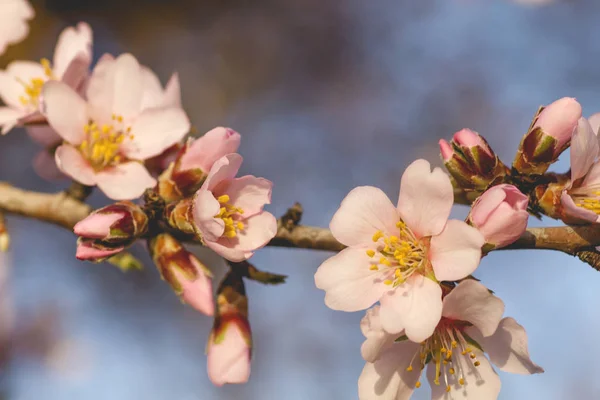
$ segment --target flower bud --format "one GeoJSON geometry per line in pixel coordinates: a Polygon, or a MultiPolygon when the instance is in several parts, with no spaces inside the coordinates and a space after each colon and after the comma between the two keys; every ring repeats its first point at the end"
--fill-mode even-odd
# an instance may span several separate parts
{"type": "Polygon", "coordinates": [[[167,203],[181,199],[191,195],[199,189],[213,165],[216,161],[225,155],[236,152],[240,143],[240,134],[228,128],[216,127],[198,139],[189,139],[178,154],[175,160],[159,178],[159,194],[167,203]]]}
{"type": "Polygon", "coordinates": [[[490,188],[477,199],[472,206],[468,221],[479,230],[485,239],[486,243],[493,245],[496,248],[507,246],[517,240],[523,233],[526,229],[529,215],[527,211],[528,203],[529,199],[514,186],[506,184],[501,184],[490,188]]]}
{"type": "Polygon", "coordinates": [[[80,238],[77,243],[76,256],[77,259],[82,260],[96,262],[101,262],[125,249],[125,246],[106,246],[96,240],[80,238]]]}
{"type": "Polygon", "coordinates": [[[177,295],[186,303],[205,315],[213,315],[214,311],[213,293],[212,286],[212,273],[194,255],[186,250],[181,243],[168,233],[163,233],[153,238],[149,242],[149,249],[152,257],[161,275],[162,279],[168,282],[177,295]]]}
{"type": "Polygon", "coordinates": [[[541,109],[536,116],[529,130],[523,137],[516,157],[513,163],[513,167],[523,174],[544,174],[551,163],[556,161],[561,153],[569,146],[573,132],[582,114],[581,105],[573,98],[564,97],[541,109]]]}
{"type": "Polygon", "coordinates": [[[474,131],[468,129],[464,129],[454,134],[451,144],[443,139],[439,141],[440,150],[444,162],[447,169],[454,179],[458,187],[467,190],[483,192],[492,182],[500,180],[508,173],[508,170],[495,154],[484,138],[474,131]]]}
{"type": "Polygon", "coordinates": [[[227,383],[234,384],[247,382],[250,374],[250,364],[252,349],[252,341],[250,325],[247,318],[248,310],[247,299],[241,277],[230,272],[220,286],[217,298],[217,315],[208,341],[207,350],[208,355],[207,362],[208,375],[213,384],[221,386],[227,383]]]}

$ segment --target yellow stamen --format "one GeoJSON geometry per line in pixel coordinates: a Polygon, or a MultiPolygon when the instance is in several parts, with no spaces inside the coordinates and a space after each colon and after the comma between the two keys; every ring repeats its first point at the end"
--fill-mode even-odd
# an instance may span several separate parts
{"type": "Polygon", "coordinates": [[[366,251],[366,253],[369,257],[373,258],[371,257],[374,257],[375,253],[375,251],[370,249],[366,251]]]}
{"type": "Polygon", "coordinates": [[[379,231],[377,231],[373,236],[372,238],[373,242],[376,242],[384,236],[383,232],[379,231]]]}
{"type": "Polygon", "coordinates": [[[419,381],[417,381],[415,385],[416,388],[420,388],[421,386],[421,382],[419,381]]]}

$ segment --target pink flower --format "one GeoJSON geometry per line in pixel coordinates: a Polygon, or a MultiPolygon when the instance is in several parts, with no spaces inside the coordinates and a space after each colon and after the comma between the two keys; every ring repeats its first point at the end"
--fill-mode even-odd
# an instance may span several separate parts
{"type": "Polygon", "coordinates": [[[56,162],[61,171],[80,183],[90,186],[96,185],[111,199],[119,200],[139,197],[146,189],[154,187],[156,182],[143,165],[142,161],[158,154],[182,139],[189,130],[190,123],[184,111],[177,107],[166,107],[142,109],[143,83],[141,68],[134,56],[125,53],[112,62],[99,62],[92,74],[87,91],[88,103],[66,84],[57,82],[48,82],[44,87],[44,112],[50,125],[67,143],[60,146],[56,151],[56,162]]]}
{"type": "Polygon", "coordinates": [[[474,148],[480,148],[480,151],[484,152],[491,158],[495,157],[495,155],[486,141],[477,133],[469,129],[465,128],[455,133],[453,137],[454,142],[459,146],[471,149],[474,148]]]}
{"type": "Polygon", "coordinates": [[[577,125],[582,113],[581,105],[573,98],[565,97],[555,101],[544,108],[537,118],[531,130],[540,128],[544,134],[554,138],[557,142],[554,149],[554,157],[558,157],[569,143],[575,128],[577,125]]]}
{"type": "Polygon", "coordinates": [[[76,255],[76,259],[97,262],[103,261],[103,260],[124,250],[126,246],[109,247],[105,247],[93,240],[87,239],[79,239],[77,244],[76,255]]]}
{"type": "Polygon", "coordinates": [[[270,204],[272,186],[272,182],[265,179],[252,176],[235,177],[242,163],[242,156],[234,153],[223,157],[215,162],[202,186],[194,195],[192,212],[194,228],[207,246],[225,258],[231,261],[242,261],[251,257],[254,251],[264,246],[277,234],[277,221],[273,215],[262,210],[265,204],[270,204]]]}
{"type": "MultiPolygon", "coordinates": [[[[44,84],[49,81],[60,81],[75,90],[81,90],[87,77],[90,64],[92,60],[92,30],[86,23],[79,23],[75,28],[71,27],[65,29],[59,36],[54,55],[53,64],[47,59],[42,59],[40,63],[25,61],[15,61],[9,64],[6,70],[0,72],[0,96],[7,106],[0,108],[0,121],[1,133],[5,134],[13,128],[26,122],[39,121],[44,119],[40,112],[40,98],[44,84]]],[[[35,128],[32,134],[45,142],[56,142],[56,135],[45,127],[35,128]],[[42,138],[47,134],[49,138],[42,138]]]]}
{"type": "Polygon", "coordinates": [[[600,164],[598,160],[600,149],[597,136],[600,125],[600,114],[594,114],[589,120],[581,118],[573,135],[570,152],[571,164],[571,176],[570,181],[561,195],[561,200],[563,220],[568,223],[595,223],[600,222],[600,164]]]}
{"type": "Polygon", "coordinates": [[[218,386],[226,384],[238,384],[247,382],[250,374],[250,366],[252,343],[250,326],[246,318],[239,314],[228,314],[216,319],[214,327],[208,342],[207,351],[208,355],[207,360],[208,375],[212,383],[218,386]]]}
{"type": "Polygon", "coordinates": [[[443,299],[442,317],[432,336],[420,343],[411,342],[403,336],[390,335],[378,328],[377,312],[364,317],[373,328],[363,346],[370,342],[368,347],[373,350],[365,357],[367,362],[358,381],[359,400],[390,400],[410,398],[415,388],[419,388],[422,371],[427,368],[426,374],[432,390],[432,399],[438,400],[445,399],[496,400],[500,390],[500,381],[490,361],[503,371],[520,374],[531,374],[540,373],[544,370],[531,361],[527,347],[527,336],[525,330],[512,318],[502,318],[504,303],[492,294],[481,284],[473,280],[464,280],[443,299]],[[377,333],[379,340],[373,339],[377,333]]]}
{"type": "Polygon", "coordinates": [[[506,184],[503,184],[494,186],[482,194],[473,204],[469,217],[470,222],[479,230],[488,244],[492,244],[497,248],[506,246],[512,243],[520,237],[526,229],[529,215],[527,209],[529,199],[514,186],[506,184]]]}
{"type": "Polygon", "coordinates": [[[394,206],[382,190],[372,187],[359,187],[352,190],[344,200],[330,223],[331,231],[337,240],[349,247],[324,262],[315,274],[315,286],[326,291],[325,302],[332,309],[346,311],[356,311],[368,308],[377,301],[381,301],[381,320],[383,328],[392,334],[404,330],[411,340],[420,341],[430,336],[440,319],[442,308],[442,292],[438,281],[453,281],[461,279],[472,273],[478,266],[484,239],[476,229],[459,220],[447,220],[453,203],[453,190],[449,178],[438,167],[432,171],[429,163],[424,160],[417,160],[408,167],[402,177],[398,206],[394,206]]]}
{"type": "Polygon", "coordinates": [[[23,40],[29,34],[29,28],[27,21],[33,18],[36,13],[27,0],[3,0],[0,4],[0,56],[4,53],[8,45],[17,43],[23,40]]]}
{"type": "Polygon", "coordinates": [[[178,163],[175,168],[179,171],[185,171],[195,169],[199,169],[205,172],[210,171],[215,162],[227,154],[236,153],[239,147],[241,138],[240,134],[230,128],[218,127],[213,129],[196,139],[190,139],[183,153],[178,159],[178,163]]]}

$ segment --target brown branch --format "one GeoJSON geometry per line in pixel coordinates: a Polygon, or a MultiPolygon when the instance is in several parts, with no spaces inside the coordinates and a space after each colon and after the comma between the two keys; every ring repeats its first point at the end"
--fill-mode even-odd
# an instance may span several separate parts
{"type": "MultiPolygon", "coordinates": [[[[69,196],[64,192],[52,194],[47,194],[19,189],[0,181],[0,210],[7,213],[16,214],[56,224],[70,229],[80,220],[87,216],[91,210],[88,205],[69,196]]],[[[570,226],[538,228],[530,228],[516,242],[504,249],[543,249],[560,251],[573,255],[586,251],[593,251],[596,246],[600,246],[600,225],[591,225],[576,227],[570,226]]],[[[334,252],[342,250],[345,246],[336,240],[329,229],[302,225],[298,225],[302,208],[298,205],[294,205],[278,222],[278,230],[277,234],[268,245],[270,246],[330,251],[334,252]]]]}

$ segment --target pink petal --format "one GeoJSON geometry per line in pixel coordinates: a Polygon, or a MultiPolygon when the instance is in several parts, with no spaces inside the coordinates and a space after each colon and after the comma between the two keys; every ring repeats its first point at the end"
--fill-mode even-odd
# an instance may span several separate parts
{"type": "Polygon", "coordinates": [[[163,97],[164,97],[162,85],[157,75],[150,69],[146,67],[142,66],[141,69],[143,85],[143,94],[141,106],[141,110],[145,110],[145,109],[163,106],[163,97]]]}
{"type": "Polygon", "coordinates": [[[557,148],[562,150],[571,138],[574,129],[577,124],[577,120],[582,116],[582,106],[573,98],[565,97],[555,101],[543,109],[533,127],[534,128],[540,127],[546,135],[551,136],[557,140],[557,148]]]}
{"type": "Polygon", "coordinates": [[[203,187],[211,191],[222,183],[233,179],[237,174],[241,165],[243,160],[242,156],[236,153],[225,155],[216,161],[210,171],[203,185],[203,187]]]}
{"type": "Polygon", "coordinates": [[[436,168],[432,171],[428,161],[420,159],[409,165],[402,176],[398,206],[400,216],[417,237],[435,236],[441,232],[449,216],[453,201],[453,189],[449,178],[440,168],[436,168]]]}
{"type": "Polygon", "coordinates": [[[25,94],[23,85],[19,82],[29,82],[34,78],[40,78],[45,79],[44,68],[38,63],[27,61],[15,61],[10,63],[5,71],[0,71],[0,96],[6,105],[16,109],[24,110],[26,107],[21,104],[19,98],[25,94]]]}
{"type": "Polygon", "coordinates": [[[253,176],[243,176],[243,177],[232,179],[226,190],[230,198],[230,202],[233,206],[241,208],[244,212],[242,216],[248,218],[261,212],[264,206],[271,203],[272,182],[263,178],[257,178],[253,176]]]}
{"type": "Polygon", "coordinates": [[[65,174],[77,181],[85,185],[92,186],[96,185],[98,177],[93,169],[86,159],[81,154],[77,149],[70,145],[66,144],[58,147],[55,153],[56,166],[65,174]]]}
{"type": "Polygon", "coordinates": [[[440,320],[442,313],[442,291],[438,283],[434,282],[430,279],[415,273],[404,283],[386,293],[380,300],[381,304],[380,318],[383,328],[390,333],[398,333],[404,330],[407,337],[414,342],[420,342],[431,336],[440,320]]]}
{"type": "Polygon", "coordinates": [[[112,102],[112,112],[123,117],[127,121],[128,121],[140,114],[143,91],[143,86],[141,68],[134,56],[126,53],[121,55],[115,59],[113,77],[112,83],[114,87],[112,102]]]}
{"type": "Polygon", "coordinates": [[[104,54],[98,61],[95,66],[88,82],[86,94],[87,99],[95,113],[94,118],[101,120],[108,120],[111,118],[114,93],[115,89],[114,78],[115,67],[114,69],[115,60],[113,56],[109,54],[104,54]]]}
{"type": "Polygon", "coordinates": [[[214,313],[214,306],[212,282],[211,278],[207,276],[202,267],[198,263],[195,257],[191,256],[192,263],[196,265],[196,269],[198,273],[198,277],[193,281],[188,281],[178,268],[174,268],[174,273],[176,278],[180,283],[182,287],[182,297],[185,302],[200,312],[208,316],[212,316],[214,313]]]}
{"type": "Polygon", "coordinates": [[[481,258],[481,248],[485,242],[483,237],[479,231],[463,222],[458,220],[449,220],[444,229],[439,235],[432,237],[430,245],[429,258],[435,273],[436,278],[441,281],[452,281],[462,279],[474,272],[478,266],[481,258]]]}
{"type": "Polygon", "coordinates": [[[29,27],[27,20],[31,19],[36,13],[27,0],[17,0],[7,1],[5,0],[0,3],[0,56],[4,53],[8,45],[17,43],[23,40],[29,33],[29,27]]]}
{"type": "Polygon", "coordinates": [[[23,115],[21,111],[7,107],[0,107],[0,125],[1,129],[0,133],[3,135],[9,132],[13,128],[17,125],[19,118],[23,115]]]}
{"type": "Polygon", "coordinates": [[[366,338],[361,347],[361,354],[364,360],[368,362],[374,362],[379,359],[384,350],[387,350],[394,342],[397,336],[389,334],[382,329],[379,313],[381,308],[377,305],[372,308],[367,310],[366,314],[361,321],[360,325],[362,333],[366,338]]]}
{"type": "Polygon", "coordinates": [[[222,237],[216,242],[206,242],[207,246],[228,260],[236,262],[242,261],[251,257],[254,251],[263,247],[277,234],[277,220],[271,213],[263,212],[244,220],[245,229],[239,232],[235,238],[222,237]]]}
{"type": "Polygon", "coordinates": [[[76,258],[80,260],[88,260],[93,261],[105,258],[118,253],[122,251],[125,247],[120,247],[113,249],[98,249],[93,247],[87,243],[83,242],[79,242],[77,247],[76,254],[76,258]]]}
{"type": "Polygon", "coordinates": [[[506,199],[506,194],[504,190],[492,190],[498,186],[494,186],[488,190],[474,202],[470,213],[470,217],[475,226],[483,225],[489,217],[500,205],[506,199]]]}
{"type": "Polygon", "coordinates": [[[460,373],[450,374],[448,372],[449,366],[443,366],[443,371],[439,385],[434,384],[435,376],[435,366],[433,362],[428,364],[427,371],[427,377],[430,383],[432,394],[431,400],[458,400],[462,399],[467,400],[494,400],[498,398],[501,386],[501,381],[484,354],[478,350],[472,351],[476,355],[476,359],[481,364],[475,368],[473,361],[468,356],[463,356],[459,354],[453,357],[453,367],[455,371],[460,371],[460,373]],[[464,380],[464,385],[460,385],[459,380],[462,376],[464,380]],[[446,390],[448,384],[451,388],[449,394],[446,390]]]}
{"type": "Polygon", "coordinates": [[[133,140],[128,140],[123,143],[122,148],[123,152],[130,158],[144,160],[160,154],[169,147],[178,142],[189,132],[190,127],[190,123],[184,111],[178,108],[158,108],[146,110],[137,118],[131,127],[131,133],[133,136],[133,140]]]}
{"type": "Polygon", "coordinates": [[[596,214],[592,211],[577,206],[574,202],[571,196],[566,191],[561,194],[561,204],[563,208],[563,220],[568,223],[575,224],[580,224],[593,223],[600,222],[600,216],[596,214]]]}
{"type": "Polygon", "coordinates": [[[390,235],[399,231],[395,224],[399,221],[398,212],[384,192],[375,187],[367,186],[362,186],[354,189],[345,197],[330,223],[330,228],[335,238],[342,243],[348,246],[354,246],[373,245],[372,238],[377,231],[381,231],[386,235],[390,235]]]}
{"type": "Polygon", "coordinates": [[[218,214],[220,209],[220,205],[211,192],[201,187],[194,196],[193,211],[193,216],[194,224],[200,235],[206,242],[215,242],[223,235],[225,226],[223,220],[214,216],[218,214]]]}
{"type": "Polygon", "coordinates": [[[209,171],[217,160],[226,155],[237,151],[240,143],[240,134],[228,128],[218,127],[213,129],[191,143],[184,155],[181,157],[179,169],[183,171],[199,168],[205,171],[209,171]]]}
{"type": "Polygon", "coordinates": [[[593,132],[597,137],[600,129],[600,113],[595,113],[597,114],[594,114],[588,118],[588,122],[589,122],[593,132]]]}
{"type": "Polygon", "coordinates": [[[87,104],[72,88],[63,83],[52,81],[45,84],[43,90],[44,103],[43,106],[43,111],[48,120],[49,125],[64,139],[74,145],[80,144],[85,139],[84,127],[88,122],[87,104]]]}
{"type": "Polygon", "coordinates": [[[77,235],[92,239],[103,239],[109,235],[111,227],[113,224],[123,218],[123,214],[119,213],[93,213],[77,223],[73,228],[74,233],[77,235]]]}
{"type": "Polygon", "coordinates": [[[570,156],[571,160],[571,181],[575,181],[586,175],[593,163],[600,153],[600,149],[597,136],[593,131],[589,122],[584,118],[580,118],[578,125],[573,134],[571,142],[570,156]]]}
{"type": "Polygon", "coordinates": [[[53,129],[48,126],[30,126],[26,128],[27,135],[28,134],[32,140],[41,145],[47,147],[54,146],[61,143],[62,139],[53,129]]]}
{"type": "Polygon", "coordinates": [[[120,164],[115,167],[103,170],[97,173],[96,177],[98,186],[108,198],[115,200],[130,200],[140,197],[146,189],[153,188],[156,184],[156,180],[150,175],[145,167],[140,163],[134,161],[120,164]]]}
{"type": "Polygon", "coordinates": [[[174,73],[169,80],[165,86],[163,102],[163,106],[168,107],[176,107],[181,108],[181,90],[179,78],[178,74],[174,73]]]}
{"type": "MultiPolygon", "coordinates": [[[[586,190],[593,191],[597,190],[596,187],[600,185],[600,162],[595,162],[591,167],[581,185],[581,189],[586,190]]],[[[571,191],[575,192],[579,191],[579,188],[571,191]]]]}
{"type": "Polygon", "coordinates": [[[518,374],[532,374],[545,372],[542,368],[537,365],[530,359],[527,336],[525,329],[512,318],[505,318],[501,320],[497,330],[493,335],[482,339],[480,343],[488,354],[491,361],[503,371],[518,374]]]}
{"type": "Polygon", "coordinates": [[[208,374],[212,383],[218,386],[221,386],[227,383],[233,384],[246,382],[250,374],[250,348],[244,336],[236,324],[231,323],[224,332],[222,342],[215,344],[209,340],[207,363],[208,374]]]}
{"type": "Polygon", "coordinates": [[[410,399],[421,374],[421,371],[418,365],[414,365],[411,371],[406,371],[415,354],[418,358],[419,344],[408,342],[396,343],[387,351],[374,363],[367,362],[358,380],[358,394],[359,400],[406,400],[410,399]]]}
{"type": "Polygon", "coordinates": [[[87,23],[81,22],[75,27],[69,27],[63,30],[58,39],[54,54],[53,65],[53,72],[57,77],[62,78],[72,61],[79,57],[87,62],[88,69],[92,59],[92,45],[93,35],[90,27],[87,23]]]}
{"type": "Polygon", "coordinates": [[[325,304],[334,310],[347,311],[358,311],[368,308],[380,299],[380,297],[391,288],[382,282],[387,278],[381,271],[374,271],[369,269],[372,259],[367,256],[365,249],[347,248],[323,262],[315,273],[315,281],[316,287],[325,291],[325,304]]]}
{"type": "Polygon", "coordinates": [[[442,316],[455,320],[469,322],[479,329],[484,336],[491,336],[496,330],[504,312],[504,304],[502,300],[490,293],[488,289],[483,285],[475,280],[467,279],[459,284],[443,299],[443,305],[442,316]]]}
{"type": "Polygon", "coordinates": [[[55,160],[55,156],[50,153],[45,149],[38,152],[32,161],[33,169],[39,176],[48,181],[53,181],[66,178],[64,174],[60,170],[57,165],[55,160]]]}
{"type": "Polygon", "coordinates": [[[90,60],[88,57],[81,54],[73,59],[71,63],[68,66],[62,77],[61,81],[74,89],[83,96],[84,92],[82,89],[83,85],[85,84],[89,74],[90,60]]]}

